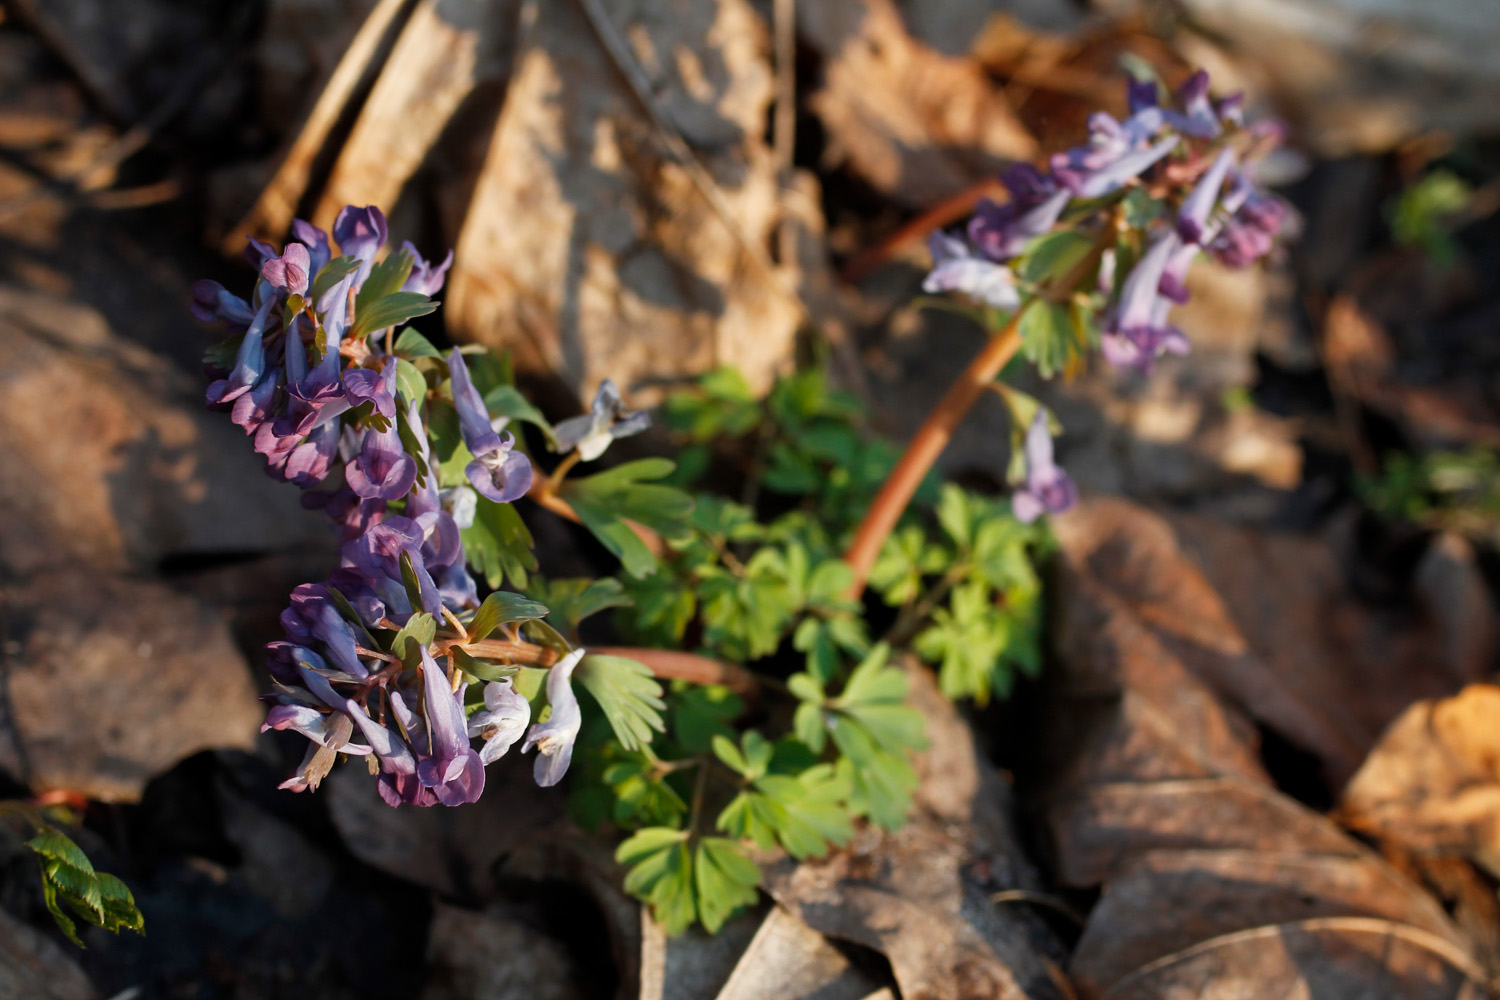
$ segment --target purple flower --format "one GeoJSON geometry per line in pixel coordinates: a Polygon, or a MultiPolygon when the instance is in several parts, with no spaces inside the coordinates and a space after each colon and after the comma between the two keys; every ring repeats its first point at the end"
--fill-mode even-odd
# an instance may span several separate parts
{"type": "Polygon", "coordinates": [[[386,243],[388,232],[386,220],[381,210],[375,206],[360,208],[350,205],[342,209],[336,218],[333,228],[333,236],[339,245],[342,254],[356,257],[361,262],[359,270],[355,273],[353,287],[359,288],[368,276],[376,254],[386,243]]]}
{"type": "Polygon", "coordinates": [[[930,293],[956,291],[999,309],[1013,310],[1019,307],[1020,297],[1013,274],[1009,268],[974,254],[966,242],[938,231],[932,234],[928,243],[935,266],[923,282],[923,290],[930,293]]]}
{"type": "Polygon", "coordinates": [[[206,397],[209,405],[218,406],[229,403],[248,391],[261,379],[266,369],[266,353],[264,343],[264,332],[275,298],[267,297],[253,318],[238,349],[235,366],[226,378],[210,384],[206,397]]]}
{"type": "Polygon", "coordinates": [[[389,516],[343,546],[341,553],[345,565],[358,571],[385,607],[388,615],[399,622],[413,610],[400,572],[402,554],[409,556],[418,583],[421,610],[434,614],[440,613],[442,605],[439,591],[426,566],[422,553],[424,534],[416,522],[401,516],[389,516]]]}
{"type": "Polygon", "coordinates": [[[479,754],[470,747],[463,701],[466,684],[455,690],[451,688],[446,674],[425,649],[421,650],[424,700],[427,719],[427,748],[417,747],[417,776],[422,785],[432,789],[439,802],[450,806],[472,802],[478,799],[484,787],[484,766],[479,754]]]}
{"type": "Polygon", "coordinates": [[[302,442],[294,446],[287,455],[284,466],[279,471],[280,476],[297,486],[305,488],[315,485],[326,478],[337,455],[339,432],[338,423],[327,423],[313,429],[302,442]]]}
{"type": "Polygon", "coordinates": [[[535,746],[539,752],[534,771],[536,783],[544,788],[556,785],[566,773],[571,760],[574,744],[582,723],[581,709],[571,686],[571,675],[586,651],[577,649],[567,655],[550,669],[547,681],[547,693],[552,712],[547,722],[532,725],[521,752],[527,752],[535,746]]]}
{"type": "Polygon", "coordinates": [[[969,239],[982,255],[994,261],[1002,262],[1017,256],[1031,240],[1050,231],[1070,199],[1070,193],[1028,164],[1020,164],[1007,171],[1003,178],[1011,194],[1011,200],[1002,206],[987,199],[981,202],[968,226],[969,239]]]}
{"type": "MultiPolygon", "coordinates": [[[[431,805],[436,803],[436,796],[416,780],[416,757],[411,748],[397,732],[373,720],[361,705],[351,699],[345,703],[345,710],[379,759],[381,772],[377,788],[383,799],[393,807],[406,803],[418,805],[431,805]]],[[[416,720],[407,708],[399,692],[391,691],[390,698],[392,713],[410,733],[415,727],[416,720]]]]}
{"type": "Polygon", "coordinates": [[[402,287],[402,291],[413,291],[430,297],[437,294],[444,285],[446,274],[454,259],[454,254],[451,249],[441,264],[433,264],[425,260],[409,240],[402,244],[402,250],[410,254],[413,261],[412,270],[402,287]]]}
{"type": "Polygon", "coordinates": [[[345,469],[345,478],[350,488],[358,495],[367,499],[377,498],[389,501],[401,499],[410,491],[415,482],[418,471],[416,461],[405,452],[393,423],[381,432],[372,428],[365,431],[363,444],[357,457],[345,469]]]}
{"type": "Polygon", "coordinates": [[[1149,373],[1159,355],[1165,353],[1184,354],[1188,348],[1186,340],[1180,331],[1166,323],[1166,315],[1173,303],[1159,292],[1168,261],[1181,244],[1175,233],[1166,232],[1156,238],[1137,265],[1124,280],[1118,301],[1101,339],[1101,349],[1107,360],[1118,367],[1131,367],[1143,374],[1149,373]]]}
{"type": "Polygon", "coordinates": [[[613,440],[638,434],[650,426],[650,415],[643,411],[628,412],[624,408],[620,392],[612,379],[605,379],[600,385],[593,400],[590,413],[561,421],[553,428],[558,452],[567,452],[576,448],[582,461],[592,461],[601,455],[613,440]]]}
{"type": "Polygon", "coordinates": [[[1060,513],[1072,507],[1077,501],[1077,490],[1067,473],[1054,463],[1052,438],[1045,412],[1039,409],[1025,435],[1023,454],[1026,468],[1024,485],[1012,495],[1012,509],[1015,517],[1023,523],[1032,523],[1043,513],[1060,513]]]}
{"type": "Polygon", "coordinates": [[[380,371],[364,368],[353,368],[344,372],[343,381],[346,395],[353,408],[369,401],[375,411],[393,422],[396,413],[397,358],[387,357],[380,371]]]}
{"type": "Polygon", "coordinates": [[[509,677],[486,684],[484,691],[484,708],[469,717],[467,731],[470,737],[482,737],[486,742],[480,752],[482,764],[487,765],[500,758],[523,736],[531,714],[529,702],[515,690],[509,677]]]}
{"type": "Polygon", "coordinates": [[[1242,174],[1236,180],[1235,189],[1224,199],[1224,211],[1228,215],[1217,233],[1208,242],[1207,249],[1215,259],[1229,267],[1238,268],[1244,267],[1265,256],[1273,249],[1275,240],[1291,219],[1290,209],[1280,199],[1257,190],[1250,179],[1242,174]]]}
{"type": "Polygon", "coordinates": [[[276,248],[272,244],[261,241],[252,237],[247,237],[247,245],[243,255],[253,268],[258,272],[266,261],[277,256],[276,248]]]}
{"type": "MultiPolygon", "coordinates": [[[[277,704],[270,709],[259,731],[263,733],[269,730],[292,730],[306,737],[319,746],[330,746],[330,737],[337,738],[338,734],[330,734],[329,715],[309,706],[292,704],[277,704]]],[[[342,753],[359,756],[371,754],[373,749],[368,745],[345,742],[330,748],[342,753]]],[[[346,741],[348,736],[344,733],[343,737],[346,741]]]]}
{"type": "Polygon", "coordinates": [[[310,255],[307,247],[300,243],[292,242],[286,246],[281,256],[267,259],[261,267],[261,276],[272,286],[289,296],[306,294],[310,279],[310,255]]]}
{"type": "Polygon", "coordinates": [[[232,326],[248,326],[253,320],[255,312],[245,300],[229,292],[218,282],[204,279],[193,284],[193,302],[190,309],[195,318],[206,324],[222,320],[232,326]]]}
{"type": "Polygon", "coordinates": [[[513,451],[514,439],[508,432],[502,437],[491,425],[484,402],[471,380],[461,353],[455,348],[449,356],[453,400],[459,416],[461,433],[475,460],[466,466],[466,477],[479,493],[498,503],[510,503],[524,495],[530,489],[533,473],[530,461],[524,454],[513,451]]]}
{"type": "Polygon", "coordinates": [[[1106,195],[1139,176],[1173,150],[1179,143],[1178,136],[1168,136],[1145,148],[1126,148],[1115,150],[1111,145],[1107,154],[1097,149],[1089,149],[1077,156],[1078,151],[1055,155],[1053,162],[1053,171],[1058,180],[1079,197],[1090,198],[1106,195]]]}
{"type": "Polygon", "coordinates": [[[308,273],[314,277],[331,260],[331,253],[328,234],[323,230],[301,219],[295,219],[292,224],[292,232],[295,239],[307,247],[309,252],[309,262],[308,273]]]}
{"type": "Polygon", "coordinates": [[[1202,244],[1219,228],[1210,218],[1225,180],[1235,163],[1235,153],[1226,147],[1219,154],[1211,166],[1204,173],[1180,206],[1177,221],[1177,232],[1187,244],[1202,244]]]}
{"type": "Polygon", "coordinates": [[[357,678],[368,677],[368,670],[358,657],[356,635],[353,628],[343,617],[332,603],[326,587],[320,584],[303,584],[294,589],[291,596],[291,605],[281,613],[280,621],[288,638],[303,645],[316,641],[322,645],[333,664],[344,672],[357,678]]]}
{"type": "Polygon", "coordinates": [[[1208,97],[1210,82],[1206,71],[1199,69],[1178,90],[1175,96],[1183,111],[1166,111],[1166,119],[1170,125],[1184,134],[1199,138],[1215,138],[1223,132],[1218,116],[1208,97]]]}

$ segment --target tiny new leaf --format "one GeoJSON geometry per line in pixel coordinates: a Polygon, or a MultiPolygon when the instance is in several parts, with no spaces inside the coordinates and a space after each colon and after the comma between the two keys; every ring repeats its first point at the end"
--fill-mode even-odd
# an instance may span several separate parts
{"type": "Polygon", "coordinates": [[[487,596],[466,628],[472,641],[482,640],[501,624],[541,619],[549,615],[549,609],[544,605],[521,595],[497,590],[487,596]]]}

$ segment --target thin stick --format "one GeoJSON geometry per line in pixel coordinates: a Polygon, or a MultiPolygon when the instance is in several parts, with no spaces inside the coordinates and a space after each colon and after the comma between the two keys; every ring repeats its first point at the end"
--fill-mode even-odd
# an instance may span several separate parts
{"type": "Polygon", "coordinates": [[[1019,324],[1027,306],[1023,305],[1001,331],[993,337],[952,385],[911,440],[904,454],[868,510],[845,556],[855,576],[847,597],[856,601],[863,592],[870,571],[884,543],[925,476],[949,442],[956,428],[985,390],[1020,347],[1019,324]]]}

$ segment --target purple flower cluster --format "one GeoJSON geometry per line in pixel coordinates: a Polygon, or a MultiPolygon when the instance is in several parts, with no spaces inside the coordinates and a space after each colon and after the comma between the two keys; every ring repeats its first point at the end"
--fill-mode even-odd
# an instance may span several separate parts
{"type": "Polygon", "coordinates": [[[1172,106],[1161,106],[1155,83],[1133,83],[1130,89],[1130,114],[1123,122],[1102,111],[1090,116],[1088,144],[1051,156],[1046,173],[1026,164],[1016,165],[1001,176],[1010,196],[1005,204],[982,201],[962,237],[937,231],[930,240],[934,266],[923,286],[929,292],[954,291],[1007,311],[1021,307],[1025,292],[1011,266],[1036,238],[1052,232],[1071,207],[1076,229],[1099,231],[1123,191],[1144,185],[1161,202],[1176,201],[1175,223],[1143,234],[1146,244],[1137,264],[1122,275],[1103,274],[1113,300],[1105,316],[1101,345],[1106,358],[1117,365],[1148,373],[1158,355],[1187,352],[1186,338],[1166,321],[1171,307],[1186,300],[1186,271],[1200,250],[1231,267],[1244,267],[1266,255],[1289,218],[1285,203],[1257,188],[1241,151],[1261,151],[1278,136],[1274,127],[1245,128],[1240,95],[1212,102],[1207,75],[1200,70],[1177,91],[1172,106]]]}
{"type": "MultiPolygon", "coordinates": [[[[305,488],[304,505],[321,509],[342,529],[341,566],[326,582],[298,586],[281,618],[285,639],[270,644],[269,668],[276,687],[263,729],[294,730],[310,740],[304,761],[282,787],[297,791],[316,788],[340,754],[365,756],[388,804],[454,805],[475,801],[484,789],[484,768],[526,735],[525,749],[538,748],[538,783],[554,785],[567,769],[580,718],[570,679],[582,651],[565,658],[548,674],[550,718],[526,731],[532,708],[507,679],[488,682],[471,716],[465,702],[468,685],[447,652],[480,602],[466,562],[461,530],[473,521],[477,493],[495,503],[511,503],[528,491],[533,467],[501,420],[492,421],[460,351],[448,354],[446,368],[461,435],[473,458],[466,470],[468,485],[441,492],[428,441],[428,412],[434,393],[398,392],[398,359],[389,336],[358,326],[354,310],[376,307],[360,297],[388,235],[380,209],[350,207],[340,212],[331,234],[342,255],[335,257],[328,234],[300,220],[293,225],[296,239],[280,251],[252,239],[248,255],[260,274],[249,302],[208,281],[195,286],[194,314],[206,322],[220,321],[242,336],[232,369],[218,372],[206,398],[250,435],[271,474],[305,488]],[[439,625],[450,626],[449,641],[432,641],[439,625]]],[[[430,297],[441,289],[451,258],[430,265],[407,243],[402,250],[411,266],[398,290],[387,268],[384,291],[430,297]]]]}
{"type": "MultiPolygon", "coordinates": [[[[1045,172],[1022,163],[1001,175],[1010,198],[1004,204],[982,201],[962,234],[934,232],[930,244],[934,267],[923,284],[927,292],[955,291],[985,305],[1009,311],[1027,308],[1027,299],[1038,291],[1021,280],[1014,265],[1042,237],[1064,228],[1094,240],[1097,268],[1071,278],[1095,282],[1103,297],[1099,312],[1101,353],[1114,365],[1147,375],[1163,354],[1187,354],[1187,337],[1168,321],[1171,308],[1187,300],[1186,272],[1201,251],[1228,267],[1244,267],[1267,255],[1291,218],[1286,203],[1256,187],[1251,161],[1281,139],[1279,126],[1245,126],[1240,95],[1212,101],[1207,74],[1198,71],[1163,105],[1155,82],[1133,82],[1129,92],[1130,115],[1122,121],[1102,111],[1090,117],[1088,144],[1051,156],[1045,172]],[[1120,205],[1132,189],[1141,191],[1159,207],[1155,221],[1128,223],[1120,205]]],[[[1052,461],[1051,439],[1044,421],[1024,429],[1025,484],[1016,495],[1016,514],[1030,521],[1044,511],[1059,512],[1075,502],[1072,485],[1052,461]]],[[[1040,283],[1064,278],[1065,274],[1048,274],[1040,283]]]]}

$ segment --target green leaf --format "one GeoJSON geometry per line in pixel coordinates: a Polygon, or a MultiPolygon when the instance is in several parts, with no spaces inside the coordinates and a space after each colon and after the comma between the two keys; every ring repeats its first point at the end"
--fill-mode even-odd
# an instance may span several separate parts
{"type": "Polygon", "coordinates": [[[44,828],[26,843],[37,854],[49,859],[54,859],[89,876],[94,875],[94,870],[86,855],[76,843],[58,830],[51,828],[44,828]]]}
{"type": "Polygon", "coordinates": [[[1016,273],[1024,281],[1040,285],[1059,280],[1087,256],[1094,243],[1092,238],[1073,230],[1060,230],[1033,239],[1026,247],[1023,255],[1016,265],[1016,273]]]}
{"type": "Polygon", "coordinates": [[[531,572],[538,568],[532,535],[514,505],[497,503],[478,496],[473,526],[460,531],[468,562],[478,571],[490,587],[498,588],[507,580],[513,587],[525,589],[531,572]]]}
{"type": "Polygon", "coordinates": [[[665,727],[660,712],[665,706],[660,685],[646,666],[636,661],[617,656],[589,655],[580,664],[576,675],[604,711],[621,745],[627,750],[638,750],[652,741],[654,733],[665,732],[665,727]]]}
{"type": "Polygon", "coordinates": [[[551,612],[545,605],[517,594],[497,590],[487,596],[467,627],[471,640],[477,641],[487,637],[498,625],[544,618],[551,612]]]}
{"type": "Polygon", "coordinates": [[[424,358],[442,358],[442,354],[427,338],[412,327],[407,326],[396,339],[394,345],[395,353],[400,357],[409,359],[424,358]]]}
{"type": "Polygon", "coordinates": [[[346,255],[332,259],[322,267],[314,277],[307,298],[316,303],[341,280],[348,275],[358,269],[361,263],[358,258],[346,255]]]}
{"type": "Polygon", "coordinates": [[[357,313],[350,335],[358,339],[380,330],[397,326],[419,316],[426,315],[436,310],[439,304],[421,293],[396,291],[371,302],[357,313]]]}
{"type": "Polygon", "coordinates": [[[420,650],[428,647],[433,642],[436,632],[436,620],[433,615],[426,613],[418,613],[413,615],[397,633],[391,643],[391,652],[409,666],[414,666],[420,655],[420,650]],[[414,647],[408,643],[415,643],[414,647]]]}
{"type": "Polygon", "coordinates": [[[758,899],[759,867],[742,853],[738,845],[728,839],[702,838],[698,845],[695,865],[698,915],[706,930],[716,934],[727,919],[741,908],[755,903],[758,899]]]}
{"type": "Polygon", "coordinates": [[[673,737],[688,755],[703,754],[710,749],[715,736],[730,737],[734,734],[731,724],[744,710],[744,701],[724,686],[716,685],[699,685],[678,681],[673,683],[669,707],[673,737]]]}
{"type": "Polygon", "coordinates": [[[776,845],[778,831],[786,825],[787,817],[784,808],[765,795],[757,791],[746,789],[737,794],[720,813],[716,820],[716,829],[736,839],[752,841],[767,851],[776,845]]]}
{"type": "Polygon", "coordinates": [[[42,874],[41,878],[45,905],[59,928],[68,939],[79,948],[85,947],[77,932],[75,923],[60,909],[57,888],[49,876],[45,862],[40,859],[42,867],[42,874]]]}
{"type": "Polygon", "coordinates": [[[225,370],[232,370],[236,364],[239,349],[244,338],[244,334],[235,334],[207,348],[203,355],[203,364],[225,370]]]}
{"type": "Polygon", "coordinates": [[[356,297],[356,317],[362,313],[374,303],[399,290],[410,275],[414,261],[410,252],[403,248],[387,255],[383,260],[375,263],[356,297]]]}
{"type": "Polygon", "coordinates": [[[769,775],[756,782],[756,787],[768,798],[781,807],[783,819],[776,829],[776,837],[788,853],[799,860],[826,854],[831,845],[846,845],[853,836],[853,826],[847,800],[854,790],[851,781],[829,764],[818,764],[793,777],[782,775],[769,775]]]}
{"type": "Polygon", "coordinates": [[[399,397],[408,402],[419,402],[425,399],[428,387],[425,379],[421,372],[411,362],[404,359],[397,358],[397,388],[399,397]]]}
{"type": "Polygon", "coordinates": [[[632,602],[620,581],[611,577],[595,579],[579,578],[548,580],[537,577],[528,592],[552,609],[552,621],[563,626],[563,630],[571,635],[575,634],[579,624],[582,620],[609,608],[630,606],[632,602]]]}
{"type": "Polygon", "coordinates": [[[861,726],[841,720],[831,730],[833,739],[843,756],[837,764],[838,776],[851,783],[850,807],[885,829],[894,830],[903,825],[912,804],[912,793],[917,785],[916,775],[907,759],[881,750],[861,726]]]}
{"type": "Polygon", "coordinates": [[[423,607],[423,596],[420,581],[416,574],[412,556],[409,550],[403,550],[399,557],[400,571],[404,589],[413,608],[423,607]]]}
{"type": "Polygon", "coordinates": [[[1042,378],[1049,378],[1063,369],[1074,354],[1075,333],[1069,308],[1065,305],[1037,299],[1022,314],[1019,327],[1022,354],[1034,364],[1042,378]]]}
{"type": "Polygon", "coordinates": [[[531,424],[541,430],[550,446],[555,446],[555,437],[552,425],[541,412],[516,387],[509,385],[498,385],[483,396],[487,410],[492,417],[503,417],[531,424]]]}
{"type": "Polygon", "coordinates": [[[609,787],[614,799],[611,809],[615,823],[623,826],[642,825],[676,826],[689,813],[687,804],[665,779],[653,760],[642,753],[627,752],[623,758],[607,766],[601,778],[609,787]]]}
{"type": "Polygon", "coordinates": [[[664,567],[640,579],[628,579],[624,581],[627,593],[634,607],[633,621],[636,629],[651,644],[669,646],[680,642],[697,609],[697,600],[692,588],[664,567]]]}
{"type": "Polygon", "coordinates": [[[514,678],[520,669],[513,665],[495,663],[490,661],[477,659],[461,647],[455,646],[448,651],[453,657],[457,668],[475,680],[485,682],[514,678]]]}
{"type": "Polygon", "coordinates": [[[687,929],[697,915],[697,904],[687,832],[664,827],[651,827],[640,831],[622,843],[616,852],[616,860],[629,867],[624,883],[625,891],[650,904],[654,917],[674,936],[687,929]]]}
{"type": "Polygon", "coordinates": [[[665,459],[653,458],[628,462],[609,470],[588,477],[566,480],[558,494],[572,506],[583,523],[609,551],[618,557],[629,576],[644,577],[656,567],[656,558],[645,544],[626,523],[627,519],[648,527],[664,538],[680,537],[685,531],[692,508],[692,499],[682,490],[649,482],[663,478],[672,472],[674,464],[665,459]]]}

